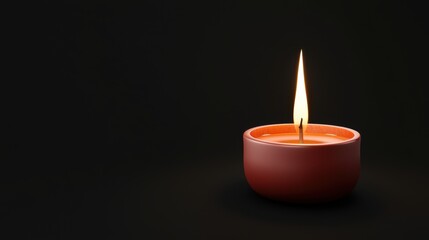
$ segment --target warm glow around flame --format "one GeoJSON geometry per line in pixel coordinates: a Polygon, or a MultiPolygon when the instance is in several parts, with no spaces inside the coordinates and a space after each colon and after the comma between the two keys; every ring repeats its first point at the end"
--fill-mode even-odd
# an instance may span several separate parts
{"type": "Polygon", "coordinates": [[[304,73],[303,58],[302,49],[300,53],[298,72],[295,97],[294,108],[293,116],[294,120],[294,124],[297,131],[298,133],[298,128],[300,124],[301,118],[302,118],[303,129],[305,132],[308,122],[308,108],[306,90],[304,73]]]}

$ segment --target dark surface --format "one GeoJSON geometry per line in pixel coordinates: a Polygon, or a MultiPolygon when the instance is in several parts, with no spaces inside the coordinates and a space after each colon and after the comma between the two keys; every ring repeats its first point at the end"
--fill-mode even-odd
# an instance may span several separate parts
{"type": "Polygon", "coordinates": [[[0,169],[0,215],[2,220],[1,239],[173,239],[182,238],[205,239],[233,238],[246,239],[284,238],[323,239],[419,239],[428,238],[428,222],[429,210],[427,141],[428,131],[427,69],[429,52],[428,18],[424,7],[411,1],[360,1],[355,3],[295,1],[264,2],[254,1],[203,1],[187,2],[147,1],[129,5],[103,1],[99,3],[39,3],[14,9],[18,11],[7,22],[4,35],[9,42],[5,45],[11,52],[4,69],[14,74],[4,78],[2,118],[6,121],[2,134],[5,144],[0,169]],[[299,48],[303,49],[310,114],[310,122],[340,125],[358,130],[362,136],[362,176],[354,193],[346,199],[324,205],[291,205],[266,200],[253,193],[246,184],[242,168],[242,132],[254,126],[291,121],[299,48]]]}
{"type": "Polygon", "coordinates": [[[202,156],[195,162],[190,163],[183,159],[176,159],[182,163],[152,166],[143,169],[117,168],[106,171],[69,172],[61,176],[39,178],[17,184],[10,190],[9,207],[3,211],[10,214],[3,217],[16,226],[12,235],[22,240],[24,235],[30,238],[74,239],[78,238],[137,239],[145,237],[167,239],[182,237],[195,239],[246,238],[252,239],[281,237],[331,239],[345,238],[350,239],[377,239],[382,238],[397,239],[408,238],[417,239],[428,234],[427,225],[428,210],[426,206],[429,199],[426,192],[427,174],[423,171],[417,171],[390,165],[376,165],[367,163],[383,157],[363,158],[364,165],[359,183],[352,195],[333,203],[318,205],[293,205],[276,202],[259,197],[249,188],[244,179],[240,157],[224,156],[214,157],[202,156]]]}

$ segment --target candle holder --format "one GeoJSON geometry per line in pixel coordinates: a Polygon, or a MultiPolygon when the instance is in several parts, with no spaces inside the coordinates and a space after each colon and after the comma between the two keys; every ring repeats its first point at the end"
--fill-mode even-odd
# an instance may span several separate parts
{"type": "Polygon", "coordinates": [[[350,193],[357,183],[360,172],[360,134],[354,130],[337,126],[317,124],[307,124],[306,134],[315,137],[301,144],[289,140],[285,142],[266,140],[267,136],[279,134],[294,134],[298,137],[294,124],[276,124],[257,127],[248,130],[243,134],[244,156],[244,171],[247,181],[252,189],[260,195],[271,199],[296,203],[313,203],[326,202],[338,199],[350,193]],[[323,140],[331,138],[337,139],[335,141],[323,140]]]}

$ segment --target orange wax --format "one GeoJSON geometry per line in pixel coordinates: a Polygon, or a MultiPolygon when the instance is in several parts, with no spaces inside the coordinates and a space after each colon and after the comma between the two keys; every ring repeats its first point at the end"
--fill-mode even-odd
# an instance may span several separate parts
{"type": "Polygon", "coordinates": [[[356,133],[346,128],[336,126],[317,124],[308,124],[306,130],[303,135],[304,135],[304,142],[299,144],[299,136],[295,128],[294,124],[275,124],[273,125],[268,125],[255,128],[248,132],[249,135],[256,140],[269,143],[280,144],[303,145],[315,145],[334,144],[338,144],[350,141],[356,137],[356,133]]]}
{"type": "Polygon", "coordinates": [[[299,138],[298,134],[294,133],[278,133],[276,134],[265,134],[258,137],[257,138],[264,141],[280,143],[299,144],[312,144],[331,143],[335,143],[342,142],[347,139],[347,138],[333,134],[325,133],[327,134],[319,133],[310,133],[304,134],[304,142],[302,143],[299,142],[299,138]]]}

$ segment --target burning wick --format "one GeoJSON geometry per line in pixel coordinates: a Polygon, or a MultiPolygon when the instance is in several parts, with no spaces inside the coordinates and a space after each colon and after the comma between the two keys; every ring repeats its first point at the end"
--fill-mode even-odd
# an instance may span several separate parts
{"type": "Polygon", "coordinates": [[[304,143],[303,134],[303,125],[302,127],[303,118],[301,118],[299,128],[299,143],[304,143]]]}

